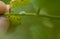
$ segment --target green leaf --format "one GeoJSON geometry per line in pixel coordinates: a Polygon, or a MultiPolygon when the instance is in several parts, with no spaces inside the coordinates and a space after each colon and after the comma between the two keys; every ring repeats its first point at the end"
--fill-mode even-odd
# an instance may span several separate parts
{"type": "Polygon", "coordinates": [[[11,10],[16,13],[18,14],[19,13],[22,11],[24,11],[28,13],[35,13],[36,12],[33,6],[30,2],[31,1],[25,0],[26,1],[22,0],[24,1],[22,5],[21,2],[22,4],[21,0],[14,0],[16,1],[11,1],[10,6],[11,6],[11,10]],[[26,2],[27,2],[27,3],[26,4],[26,2]],[[17,3],[18,3],[18,4],[17,5],[17,3]]]}

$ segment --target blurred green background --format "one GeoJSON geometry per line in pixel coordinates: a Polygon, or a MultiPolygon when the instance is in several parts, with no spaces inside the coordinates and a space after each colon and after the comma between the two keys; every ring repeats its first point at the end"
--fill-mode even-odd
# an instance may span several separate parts
{"type": "MultiPolygon", "coordinates": [[[[19,4],[19,8],[17,5],[15,8],[13,6],[12,11],[14,11],[14,13],[20,13],[18,12],[25,10],[28,14],[29,12],[33,14],[33,13],[38,14],[34,16],[32,15],[21,15],[22,19],[23,20],[22,25],[21,25],[15,28],[17,28],[15,31],[15,32],[5,35],[1,36],[1,39],[60,39],[60,13],[59,15],[60,11],[59,3],[60,5],[60,0],[30,0],[30,3],[29,4],[25,6],[20,6],[19,4]],[[40,9],[40,10],[39,11],[39,9],[40,9]],[[37,17],[37,15],[38,15],[38,16],[37,17]]],[[[9,4],[9,1],[11,0],[2,0],[7,4],[9,4]]],[[[16,0],[16,1],[17,1],[18,0],[16,0]]]]}
{"type": "Polygon", "coordinates": [[[9,4],[11,0],[1,0],[7,4],[9,4]]]}

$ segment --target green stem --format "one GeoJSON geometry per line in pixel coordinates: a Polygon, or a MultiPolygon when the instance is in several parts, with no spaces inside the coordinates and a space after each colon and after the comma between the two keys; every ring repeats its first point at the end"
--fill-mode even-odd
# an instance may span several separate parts
{"type": "Polygon", "coordinates": [[[39,8],[36,14],[38,15],[36,16],[39,16],[40,10],[40,8],[39,8]]]}

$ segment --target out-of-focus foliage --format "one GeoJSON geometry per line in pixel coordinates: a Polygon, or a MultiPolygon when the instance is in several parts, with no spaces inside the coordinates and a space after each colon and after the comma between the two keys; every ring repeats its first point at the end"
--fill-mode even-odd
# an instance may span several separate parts
{"type": "Polygon", "coordinates": [[[21,20],[21,16],[17,14],[12,14],[14,13],[10,14],[7,14],[7,16],[10,22],[10,27],[9,25],[8,32],[10,30],[11,33],[17,26],[21,25],[22,21],[21,20]]]}
{"type": "Polygon", "coordinates": [[[29,0],[16,0],[18,1],[14,0],[11,0],[10,2],[10,6],[15,8],[16,7],[23,6],[29,4],[29,0]]]}
{"type": "Polygon", "coordinates": [[[0,0],[6,3],[7,4],[9,4],[11,0],[0,0]]]}
{"type": "MultiPolygon", "coordinates": [[[[40,8],[40,16],[32,16],[31,14],[30,16],[26,16],[26,15],[21,15],[23,21],[24,21],[22,25],[20,25],[19,27],[17,27],[16,31],[12,34],[13,39],[60,39],[60,0],[16,0],[15,1],[13,0],[13,2],[12,1],[10,5],[11,5],[11,9],[13,11],[13,13],[16,13],[17,14],[20,13],[22,11],[30,12],[32,13],[38,11],[38,9],[40,8]],[[24,1],[22,2],[22,1],[24,1]]],[[[12,16],[15,17],[15,15],[12,16]]],[[[15,19],[13,21],[16,22],[14,21],[15,19]]],[[[17,22],[19,21],[19,20],[17,22]]],[[[20,17],[19,17],[20,18],[20,17]]],[[[11,20],[12,20],[12,19],[11,20]]],[[[20,21],[21,21],[21,20],[20,21]]],[[[14,23],[13,23],[14,24],[14,23]]]]}
{"type": "Polygon", "coordinates": [[[32,13],[36,12],[33,6],[30,2],[30,0],[22,0],[24,1],[20,0],[15,1],[17,0],[12,1],[10,3],[11,9],[14,13],[21,13],[19,12],[24,11],[28,13],[32,13]],[[16,11],[17,12],[15,12],[15,11],[16,11]]]}

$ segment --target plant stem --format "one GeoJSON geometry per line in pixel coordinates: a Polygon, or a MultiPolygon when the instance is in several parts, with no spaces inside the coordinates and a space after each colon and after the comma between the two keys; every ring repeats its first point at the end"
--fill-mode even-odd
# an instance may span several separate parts
{"type": "Polygon", "coordinates": [[[40,8],[38,8],[38,10],[36,14],[38,15],[36,16],[39,16],[40,10],[40,8]]]}

